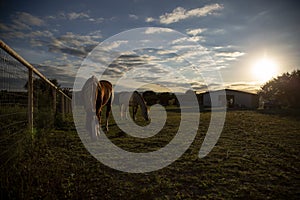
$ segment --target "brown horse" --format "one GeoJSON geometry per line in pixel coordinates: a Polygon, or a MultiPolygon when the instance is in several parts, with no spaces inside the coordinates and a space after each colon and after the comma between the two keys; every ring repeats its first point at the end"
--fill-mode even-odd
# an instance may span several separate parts
{"type": "Polygon", "coordinates": [[[101,113],[104,106],[106,105],[106,131],[108,131],[108,118],[111,110],[113,97],[113,93],[112,84],[108,81],[103,80],[99,81],[97,79],[95,76],[93,76],[87,80],[83,87],[81,92],[83,100],[83,105],[85,109],[86,113],[86,128],[88,132],[89,132],[92,139],[96,139],[100,133],[99,130],[99,125],[101,125],[101,113]],[[95,119],[96,117],[99,123],[96,123],[95,119]]]}
{"type": "Polygon", "coordinates": [[[108,119],[111,111],[113,99],[113,93],[112,84],[108,81],[104,80],[100,80],[98,85],[98,89],[96,103],[96,114],[98,118],[100,126],[101,124],[101,115],[102,109],[106,104],[106,130],[108,133],[108,119]]]}

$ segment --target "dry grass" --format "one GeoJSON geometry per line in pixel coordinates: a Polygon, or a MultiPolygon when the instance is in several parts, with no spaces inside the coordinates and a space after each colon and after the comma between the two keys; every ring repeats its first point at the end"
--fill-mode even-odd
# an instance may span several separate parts
{"type": "MultiPolygon", "coordinates": [[[[300,179],[299,175],[300,163],[299,155],[300,143],[300,123],[298,119],[258,113],[254,111],[232,111],[227,113],[225,127],[217,144],[211,153],[203,159],[199,159],[197,156],[210,119],[210,113],[201,113],[201,123],[195,141],[182,157],[164,169],[149,173],[139,174],[130,174],[114,170],[104,165],[91,156],[84,147],[75,131],[52,131],[48,133],[40,133],[38,138],[30,142],[26,142],[22,152],[15,158],[5,164],[1,161],[1,197],[32,199],[40,198],[61,199],[65,198],[80,199],[185,199],[189,198],[196,199],[226,199],[230,198],[249,199],[295,199],[299,198],[300,179]]],[[[172,138],[178,127],[174,126],[180,121],[178,112],[169,112],[167,124],[161,134],[146,140],[137,139],[125,134],[112,123],[108,137],[117,145],[127,150],[142,152],[152,151],[166,145],[172,138]]]]}

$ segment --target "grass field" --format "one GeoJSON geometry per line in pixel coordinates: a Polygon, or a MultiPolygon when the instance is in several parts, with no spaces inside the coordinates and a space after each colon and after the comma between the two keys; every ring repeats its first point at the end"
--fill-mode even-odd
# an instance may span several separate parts
{"type": "MultiPolygon", "coordinates": [[[[296,118],[264,114],[253,111],[229,111],[227,115],[223,131],[217,144],[207,157],[199,160],[198,153],[210,120],[210,113],[201,113],[201,124],[194,142],[182,157],[167,167],[157,171],[139,174],[131,174],[114,170],[104,165],[91,156],[82,143],[75,130],[54,130],[49,132],[41,133],[33,140],[24,140],[16,156],[8,162],[1,162],[1,197],[29,199],[45,198],[52,199],[186,199],[300,199],[300,160],[299,156],[300,144],[300,120],[296,118]]],[[[161,148],[169,142],[176,132],[180,119],[178,112],[169,112],[167,122],[162,133],[147,140],[133,138],[119,130],[115,124],[111,123],[108,137],[118,146],[130,151],[139,152],[147,152],[161,148]]],[[[140,120],[138,123],[143,124],[140,120]]]]}

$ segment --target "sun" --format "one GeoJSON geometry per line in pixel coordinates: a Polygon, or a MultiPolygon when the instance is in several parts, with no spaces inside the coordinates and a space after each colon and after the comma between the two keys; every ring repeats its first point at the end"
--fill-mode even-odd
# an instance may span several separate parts
{"type": "Polygon", "coordinates": [[[256,61],[252,67],[252,72],[255,78],[258,82],[265,82],[275,77],[278,72],[278,67],[276,62],[269,58],[265,57],[261,59],[257,61],[256,61]]]}

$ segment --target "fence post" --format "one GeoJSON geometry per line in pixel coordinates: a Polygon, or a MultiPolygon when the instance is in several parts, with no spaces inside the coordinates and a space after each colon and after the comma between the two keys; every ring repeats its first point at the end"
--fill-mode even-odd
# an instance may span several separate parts
{"type": "Polygon", "coordinates": [[[53,112],[55,118],[56,110],[56,100],[57,102],[56,93],[56,89],[54,88],[52,88],[53,103],[52,107],[53,105],[53,112]]]}
{"type": "Polygon", "coordinates": [[[67,112],[67,113],[71,113],[72,108],[71,101],[68,101],[67,106],[68,104],[67,109],[68,107],[67,112]]]}
{"type": "Polygon", "coordinates": [[[61,108],[62,118],[64,121],[65,117],[65,100],[64,95],[61,95],[61,108]]]}
{"type": "Polygon", "coordinates": [[[33,71],[32,69],[28,69],[28,123],[30,132],[33,133],[33,71]]]}

